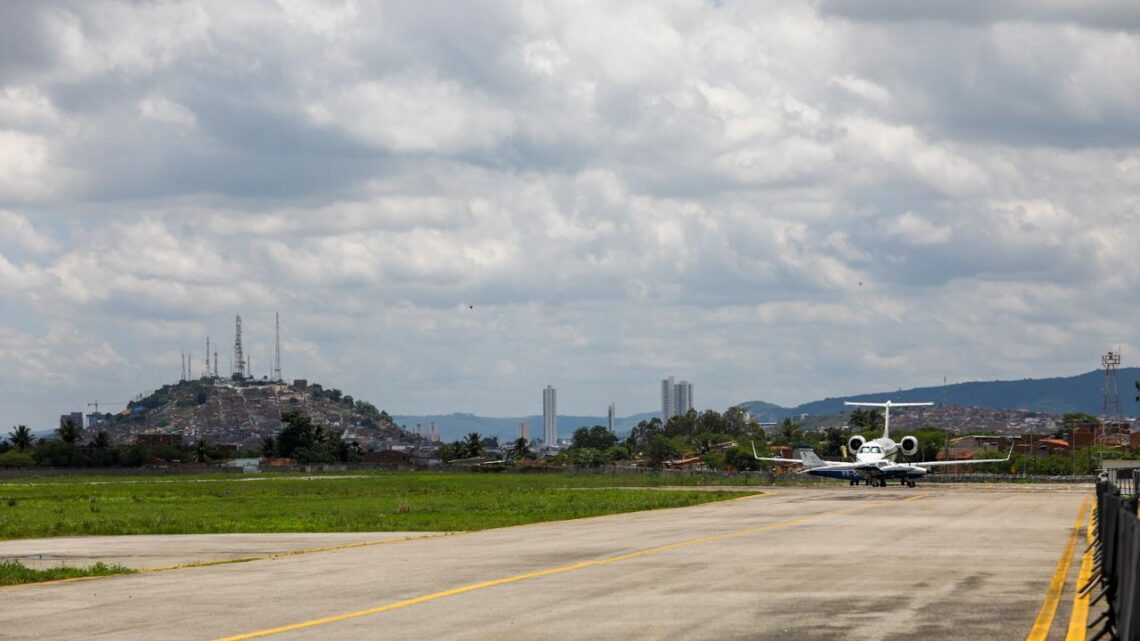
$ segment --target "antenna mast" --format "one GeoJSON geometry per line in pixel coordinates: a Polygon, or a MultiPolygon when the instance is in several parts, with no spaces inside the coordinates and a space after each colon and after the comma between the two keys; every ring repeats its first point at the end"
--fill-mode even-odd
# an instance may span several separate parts
{"type": "Polygon", "coordinates": [[[241,316],[237,315],[235,321],[235,333],[234,354],[233,361],[235,369],[232,373],[239,378],[245,378],[245,358],[243,353],[242,338],[242,323],[241,316]]]}
{"type": "Polygon", "coordinates": [[[279,313],[275,311],[275,354],[273,376],[274,380],[278,381],[282,381],[281,366],[280,339],[280,332],[279,313]]]}
{"type": "Polygon", "coordinates": [[[1102,356],[1102,366],[1104,367],[1103,414],[1105,418],[1119,418],[1121,414],[1119,396],[1119,391],[1116,374],[1117,369],[1121,363],[1121,354],[1119,350],[1115,352],[1111,351],[1102,356]]]}

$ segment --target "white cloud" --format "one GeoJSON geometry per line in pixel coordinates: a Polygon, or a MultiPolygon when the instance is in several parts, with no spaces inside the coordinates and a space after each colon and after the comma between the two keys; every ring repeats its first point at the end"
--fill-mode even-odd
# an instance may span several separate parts
{"type": "Polygon", "coordinates": [[[0,130],[0,200],[34,200],[49,194],[50,144],[48,138],[13,130],[0,130]]]}
{"type": "Polygon", "coordinates": [[[890,92],[878,84],[851,74],[840,76],[835,76],[829,79],[829,83],[837,86],[863,99],[882,105],[889,103],[891,99],[890,92]]]}
{"type": "Polygon", "coordinates": [[[59,243],[52,235],[37,230],[26,217],[10,211],[0,210],[0,247],[12,250],[37,254],[42,254],[59,250],[59,243]]]}
{"type": "Polygon", "coordinates": [[[319,125],[339,129],[365,144],[398,152],[456,152],[493,147],[511,132],[513,119],[509,111],[499,107],[486,97],[465,88],[454,80],[441,80],[429,76],[413,75],[384,81],[364,81],[332,92],[309,104],[306,110],[313,122],[319,125]]]}
{"type": "Polygon", "coordinates": [[[193,111],[181,104],[159,96],[149,96],[139,101],[138,106],[139,113],[142,118],[160,123],[191,129],[196,127],[197,119],[193,111]]]}
{"type": "Polygon", "coordinates": [[[890,233],[913,245],[930,245],[946,243],[952,236],[952,231],[950,227],[936,225],[914,213],[908,211],[896,218],[888,228],[890,233]]]}

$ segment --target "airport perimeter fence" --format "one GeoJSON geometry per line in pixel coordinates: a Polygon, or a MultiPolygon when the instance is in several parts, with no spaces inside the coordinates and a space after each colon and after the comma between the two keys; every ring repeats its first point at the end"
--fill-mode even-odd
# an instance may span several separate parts
{"type": "Polygon", "coordinates": [[[1111,470],[1107,478],[1096,484],[1096,536],[1092,545],[1096,550],[1096,565],[1087,584],[1079,587],[1082,593],[1089,593],[1099,586],[1099,592],[1089,603],[1093,606],[1103,600],[1106,605],[1105,611],[1089,625],[1090,629],[1101,626],[1092,641],[1105,637],[1119,640],[1140,641],[1140,520],[1137,516],[1137,479],[1140,475],[1140,469],[1111,470]]]}

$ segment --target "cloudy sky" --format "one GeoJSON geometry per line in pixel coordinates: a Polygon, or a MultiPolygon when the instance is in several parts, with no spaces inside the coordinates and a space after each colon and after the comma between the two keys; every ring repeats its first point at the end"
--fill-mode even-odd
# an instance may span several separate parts
{"type": "Polygon", "coordinates": [[[282,313],[284,374],[333,385],[395,413],[540,413],[542,386],[554,384],[562,412],[601,414],[612,400],[621,415],[657,408],[662,376],[690,379],[701,409],[758,399],[790,405],[826,396],[969,380],[1069,375],[1096,368],[1100,352],[1121,346],[1127,366],[1140,359],[1136,311],[1140,293],[1140,5],[1113,0],[565,1],[265,2],[191,1],[146,2],[5,0],[0,15],[0,421],[45,427],[91,401],[120,402],[177,378],[184,349],[200,368],[207,334],[218,343],[222,370],[230,369],[234,314],[242,314],[255,373],[268,373],[274,311],[282,313]]]}

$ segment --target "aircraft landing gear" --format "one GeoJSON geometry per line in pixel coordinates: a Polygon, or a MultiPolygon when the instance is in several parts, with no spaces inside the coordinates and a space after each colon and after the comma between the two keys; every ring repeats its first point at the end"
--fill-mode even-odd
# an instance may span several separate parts
{"type": "Polygon", "coordinates": [[[911,480],[906,480],[906,485],[910,488],[914,488],[916,485],[915,481],[911,480]]]}

